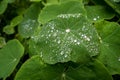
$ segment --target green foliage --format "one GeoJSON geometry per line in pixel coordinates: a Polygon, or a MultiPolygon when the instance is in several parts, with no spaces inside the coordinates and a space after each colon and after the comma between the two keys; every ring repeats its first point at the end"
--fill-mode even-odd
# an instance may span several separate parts
{"type": "Polygon", "coordinates": [[[57,80],[80,80],[78,79],[87,80],[112,80],[111,76],[108,73],[106,69],[103,64],[102,64],[98,61],[94,61],[83,65],[70,62],[66,63],[60,63],[52,65],[45,64],[39,56],[34,56],[25,63],[24,64],[20,69],[15,78],[15,80],[34,80],[32,79],[37,80],[54,80],[52,79],[57,80]],[[35,65],[34,67],[33,69],[33,65],[35,65]]]}
{"type": "Polygon", "coordinates": [[[1,0],[0,3],[0,79],[7,80],[116,80],[113,76],[117,74],[117,80],[119,80],[120,70],[120,12],[120,0],[1,0]]]}
{"type": "Polygon", "coordinates": [[[19,62],[21,57],[23,56],[24,50],[23,46],[22,46],[18,40],[14,39],[15,40],[11,40],[8,42],[7,43],[1,50],[0,48],[0,65],[1,63],[0,68],[0,77],[6,78],[7,77],[12,73],[16,66],[19,62]]]}

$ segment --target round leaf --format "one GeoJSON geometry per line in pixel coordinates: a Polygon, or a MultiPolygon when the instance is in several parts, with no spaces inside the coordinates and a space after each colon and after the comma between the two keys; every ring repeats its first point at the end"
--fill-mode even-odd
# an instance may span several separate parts
{"type": "Polygon", "coordinates": [[[48,63],[53,64],[59,62],[75,61],[86,62],[84,61],[88,60],[88,56],[94,56],[98,55],[99,51],[98,47],[99,45],[99,38],[94,27],[93,27],[91,23],[89,23],[86,17],[81,14],[77,13],[79,14],[62,14],[57,16],[58,18],[56,19],[51,21],[44,25],[40,31],[36,31],[36,33],[31,37],[34,42],[35,42],[34,46],[38,47],[36,48],[37,52],[40,52],[37,54],[40,54],[43,60],[48,63]]]}

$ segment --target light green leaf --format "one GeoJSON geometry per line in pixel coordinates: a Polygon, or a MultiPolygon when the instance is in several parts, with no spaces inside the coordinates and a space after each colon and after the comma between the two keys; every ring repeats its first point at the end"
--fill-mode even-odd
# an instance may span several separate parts
{"type": "Polygon", "coordinates": [[[85,12],[83,3],[79,1],[68,1],[70,2],[57,4],[52,5],[48,5],[44,7],[44,8],[39,15],[38,21],[40,21],[38,22],[43,24],[51,20],[56,18],[58,16],[56,15],[65,14],[71,14],[80,13],[86,15],[86,12],[85,12]]]}
{"type": "Polygon", "coordinates": [[[39,25],[37,20],[39,12],[40,12],[41,8],[40,3],[35,3],[37,4],[32,4],[28,9],[24,15],[24,19],[23,20],[20,24],[18,28],[19,34],[23,37],[27,38],[31,36],[34,32],[34,31],[38,26],[39,25]]]}
{"type": "Polygon", "coordinates": [[[101,52],[99,58],[100,61],[104,63],[109,70],[112,75],[115,74],[120,74],[120,25],[114,22],[101,21],[101,22],[96,23],[95,25],[101,38],[101,43],[102,41],[101,46],[101,52]]]}
{"type": "Polygon", "coordinates": [[[61,63],[60,65],[60,63],[53,65],[49,65],[44,63],[39,56],[33,56],[33,57],[25,62],[20,69],[17,74],[15,78],[15,80],[112,80],[112,78],[109,74],[105,67],[98,61],[96,61],[83,65],[77,64],[72,62],[66,63],[61,63]]]}
{"type": "Polygon", "coordinates": [[[14,28],[9,25],[7,25],[3,28],[3,32],[5,32],[7,34],[13,34],[15,32],[14,28]]]}
{"type": "Polygon", "coordinates": [[[11,20],[10,25],[6,25],[3,29],[3,33],[4,32],[7,34],[13,34],[15,32],[14,28],[21,22],[23,18],[22,15],[18,15],[20,16],[17,16],[11,20]]]}
{"type": "Polygon", "coordinates": [[[97,6],[99,5],[95,6],[86,6],[85,8],[87,12],[88,19],[90,19],[90,21],[94,21],[92,22],[100,20],[109,19],[113,18],[115,15],[114,11],[110,11],[112,10],[108,7],[102,6],[97,6]]]}
{"type": "Polygon", "coordinates": [[[0,14],[3,14],[5,11],[7,7],[7,3],[8,4],[6,0],[2,0],[0,3],[0,14]]]}
{"type": "Polygon", "coordinates": [[[17,16],[11,20],[10,26],[13,27],[17,26],[20,22],[21,24],[21,22],[23,18],[23,17],[24,16],[21,15],[17,16]]]}
{"type": "Polygon", "coordinates": [[[94,27],[93,27],[91,23],[89,23],[86,17],[79,13],[77,14],[62,14],[57,16],[57,19],[51,21],[44,25],[41,30],[35,31],[36,33],[30,38],[35,42],[34,46],[39,47],[35,49],[41,56],[44,61],[50,64],[53,64],[59,62],[63,62],[72,61],[76,62],[77,61],[84,62],[89,59],[88,56],[94,56],[98,55],[99,51],[98,47],[99,45],[99,38],[94,27]]]}
{"type": "Polygon", "coordinates": [[[7,42],[6,46],[5,46],[1,49],[0,50],[0,78],[5,78],[9,76],[13,71],[18,63],[24,52],[24,48],[23,47],[18,40],[14,39],[15,40],[9,40],[11,41],[7,42]]]}

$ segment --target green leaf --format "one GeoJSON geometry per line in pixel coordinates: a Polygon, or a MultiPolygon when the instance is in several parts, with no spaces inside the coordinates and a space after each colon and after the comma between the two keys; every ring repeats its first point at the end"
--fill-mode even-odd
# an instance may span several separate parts
{"type": "Polygon", "coordinates": [[[24,16],[21,15],[17,16],[11,20],[10,26],[13,27],[17,26],[20,22],[21,24],[21,22],[23,18],[23,17],[24,16]]]}
{"type": "Polygon", "coordinates": [[[3,32],[5,32],[7,34],[13,34],[15,32],[14,28],[9,25],[7,25],[3,28],[3,32]]]}
{"type": "Polygon", "coordinates": [[[14,28],[21,22],[23,18],[22,15],[18,15],[20,16],[17,16],[11,20],[10,25],[6,25],[3,29],[3,33],[4,32],[7,34],[13,34],[15,32],[14,28]]]}
{"type": "Polygon", "coordinates": [[[38,21],[40,21],[38,22],[43,24],[51,20],[56,18],[58,16],[56,15],[65,14],[71,14],[80,13],[86,15],[86,12],[85,12],[83,3],[79,1],[69,1],[69,2],[57,4],[49,5],[45,6],[44,8],[39,15],[38,21]]]}
{"type": "Polygon", "coordinates": [[[31,38],[35,43],[33,47],[35,46],[39,48],[34,49],[37,50],[38,54],[40,54],[43,60],[48,63],[53,64],[59,62],[63,62],[72,61],[76,62],[77,61],[84,62],[89,59],[88,56],[94,56],[98,55],[99,51],[98,47],[99,45],[99,38],[94,27],[92,25],[87,19],[86,16],[82,16],[84,15],[77,13],[79,14],[62,14],[57,16],[57,19],[51,21],[44,25],[41,30],[35,31],[36,32],[31,38]]]}
{"type": "Polygon", "coordinates": [[[14,39],[15,40],[9,40],[11,41],[7,42],[6,46],[5,46],[1,49],[0,50],[0,78],[5,78],[9,76],[13,71],[18,63],[24,52],[24,48],[23,47],[18,40],[14,39]]]}
{"type": "Polygon", "coordinates": [[[23,20],[20,24],[18,28],[19,33],[22,37],[27,38],[31,36],[34,32],[34,31],[38,26],[39,25],[37,21],[38,15],[41,9],[40,3],[35,3],[37,4],[32,4],[28,9],[24,15],[24,19],[23,20]]]}
{"type": "Polygon", "coordinates": [[[101,21],[101,22],[96,23],[95,25],[101,38],[101,43],[102,41],[101,46],[101,52],[99,58],[100,61],[104,63],[109,70],[112,75],[115,74],[120,74],[120,25],[114,22],[101,21]]]}
{"type": "Polygon", "coordinates": [[[113,18],[115,15],[114,11],[110,11],[112,10],[108,7],[102,6],[97,6],[99,5],[95,6],[86,6],[85,8],[87,12],[87,15],[91,22],[92,21],[96,21],[100,20],[109,19],[113,18]]]}
{"type": "Polygon", "coordinates": [[[44,63],[39,56],[33,56],[33,57],[25,62],[20,69],[17,74],[15,78],[15,80],[112,80],[112,79],[105,67],[98,61],[96,61],[83,65],[77,64],[72,62],[66,63],[61,63],[60,65],[60,63],[53,65],[49,65],[44,63]]]}
{"type": "Polygon", "coordinates": [[[46,0],[47,4],[45,5],[57,4],[58,4],[58,0],[46,0]]]}
{"type": "Polygon", "coordinates": [[[8,4],[6,0],[2,0],[0,3],[0,15],[4,13],[7,7],[7,3],[8,4]]]}

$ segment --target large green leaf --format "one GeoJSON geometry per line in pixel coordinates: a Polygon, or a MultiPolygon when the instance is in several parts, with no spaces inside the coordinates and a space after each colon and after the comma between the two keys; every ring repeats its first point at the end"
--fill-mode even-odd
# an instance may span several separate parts
{"type": "Polygon", "coordinates": [[[44,8],[39,15],[38,21],[40,21],[38,22],[43,24],[57,17],[57,15],[64,14],[71,14],[80,13],[86,15],[86,13],[84,9],[84,5],[83,5],[82,1],[69,1],[69,2],[57,4],[52,5],[48,5],[44,7],[44,8]]]}
{"type": "Polygon", "coordinates": [[[15,80],[112,80],[112,79],[108,72],[103,65],[104,64],[102,64],[98,61],[96,61],[83,65],[78,64],[70,62],[68,63],[64,63],[60,64],[60,63],[53,65],[49,65],[44,63],[39,56],[33,56],[33,57],[24,63],[18,72],[15,78],[15,80]]]}
{"type": "Polygon", "coordinates": [[[44,61],[51,64],[59,62],[75,61],[75,62],[79,60],[79,61],[84,62],[89,59],[86,57],[89,56],[94,56],[98,55],[99,51],[98,49],[99,43],[99,38],[94,27],[93,27],[91,23],[90,24],[86,17],[79,13],[77,15],[77,13],[75,14],[62,14],[58,15],[56,19],[49,22],[43,26],[41,30],[35,31],[36,32],[31,38],[35,43],[33,47],[34,49],[34,46],[38,48],[35,48],[36,51],[39,52],[39,53],[44,61]]]}
{"type": "Polygon", "coordinates": [[[32,4],[28,9],[24,15],[24,19],[23,20],[20,24],[18,28],[19,34],[23,37],[27,38],[31,36],[34,32],[34,31],[38,26],[38,20],[37,22],[38,15],[41,9],[40,3],[34,3],[36,4],[32,4]]]}
{"type": "Polygon", "coordinates": [[[92,21],[96,21],[100,20],[109,19],[113,18],[115,15],[114,16],[114,11],[112,11],[109,7],[101,6],[97,6],[99,5],[95,6],[86,6],[85,8],[87,12],[87,15],[91,22],[92,21]]]}
{"type": "Polygon", "coordinates": [[[95,25],[97,29],[99,34],[101,37],[101,43],[102,41],[101,48],[101,54],[100,52],[99,60],[103,62],[109,70],[111,74],[120,74],[120,25],[114,22],[101,21],[101,22],[96,23],[95,25]]]}
{"type": "Polygon", "coordinates": [[[5,78],[9,76],[13,71],[18,63],[24,52],[24,48],[23,47],[20,43],[19,41],[14,39],[15,40],[12,40],[8,42],[7,42],[6,46],[5,46],[1,49],[0,50],[0,78],[5,78]]]}

